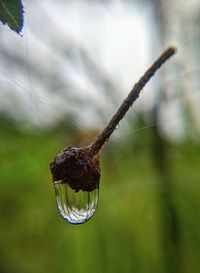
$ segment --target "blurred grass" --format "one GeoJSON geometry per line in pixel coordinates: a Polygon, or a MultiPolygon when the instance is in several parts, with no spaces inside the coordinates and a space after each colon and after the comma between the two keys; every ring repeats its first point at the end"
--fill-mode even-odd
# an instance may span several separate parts
{"type": "MultiPolygon", "coordinates": [[[[160,185],[152,158],[151,142],[152,138],[150,130],[142,131],[130,136],[128,140],[120,144],[112,143],[106,146],[101,162],[102,174],[100,188],[100,199],[97,212],[93,219],[83,225],[73,226],[64,222],[58,213],[55,203],[54,191],[49,170],[49,163],[65,144],[66,135],[53,133],[49,134],[31,134],[19,132],[12,127],[0,126],[0,155],[1,159],[0,170],[1,189],[0,194],[0,215],[1,219],[0,232],[0,272],[9,273],[77,272],[111,273],[132,272],[144,273],[155,272],[165,272],[165,250],[162,243],[163,239],[159,200],[160,200],[160,185]]],[[[200,161],[200,145],[189,142],[171,146],[169,155],[173,182],[173,198],[181,231],[181,253],[179,262],[183,272],[200,272],[200,177],[199,169],[200,161]]]]}

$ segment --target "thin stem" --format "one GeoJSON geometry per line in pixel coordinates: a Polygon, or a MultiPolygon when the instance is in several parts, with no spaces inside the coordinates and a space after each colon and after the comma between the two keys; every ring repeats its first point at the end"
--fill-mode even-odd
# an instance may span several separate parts
{"type": "Polygon", "coordinates": [[[132,89],[117,111],[115,115],[113,116],[108,124],[102,132],[97,138],[90,148],[90,156],[93,157],[98,154],[98,153],[103,146],[108,140],[110,136],[116,128],[120,121],[125,115],[126,113],[139,96],[140,93],[143,88],[146,84],[160,67],[163,64],[173,55],[177,52],[175,47],[168,47],[161,55],[144,74],[139,80],[133,87],[132,89]]]}

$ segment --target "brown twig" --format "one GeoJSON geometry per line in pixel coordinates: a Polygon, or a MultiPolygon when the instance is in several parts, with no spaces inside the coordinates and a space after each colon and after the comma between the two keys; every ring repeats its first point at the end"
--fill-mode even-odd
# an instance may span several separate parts
{"type": "Polygon", "coordinates": [[[146,84],[154,74],[166,60],[170,58],[177,50],[173,47],[169,47],[145,73],[140,79],[134,86],[127,97],[119,108],[115,115],[111,119],[107,126],[97,138],[95,142],[88,147],[77,148],[75,147],[70,147],[66,148],[59,153],[51,163],[50,166],[54,183],[67,183],[75,192],[84,191],[92,191],[98,188],[99,184],[100,177],[99,154],[100,150],[113,132],[120,121],[125,115],[136,99],[138,98],[141,91],[146,84]]]}
{"type": "Polygon", "coordinates": [[[176,53],[176,48],[172,46],[168,48],[161,54],[161,55],[145,73],[133,87],[127,97],[123,102],[116,113],[102,132],[97,138],[94,143],[90,146],[90,157],[92,158],[96,155],[97,155],[100,150],[103,146],[108,140],[110,136],[116,128],[120,121],[125,115],[126,113],[139,96],[140,93],[143,88],[150,79],[161,66],[163,64],[173,55],[176,53]]]}

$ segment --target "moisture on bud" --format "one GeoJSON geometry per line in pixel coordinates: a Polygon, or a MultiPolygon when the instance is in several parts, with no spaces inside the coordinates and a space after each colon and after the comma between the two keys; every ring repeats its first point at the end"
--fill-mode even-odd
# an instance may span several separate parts
{"type": "Polygon", "coordinates": [[[64,219],[70,223],[74,224],[78,224],[83,223],[90,219],[94,213],[95,213],[98,201],[98,194],[100,175],[99,159],[98,155],[93,157],[90,156],[90,148],[84,148],[68,147],[63,150],[55,157],[54,161],[50,164],[54,185],[56,196],[57,205],[60,213],[64,219]]]}

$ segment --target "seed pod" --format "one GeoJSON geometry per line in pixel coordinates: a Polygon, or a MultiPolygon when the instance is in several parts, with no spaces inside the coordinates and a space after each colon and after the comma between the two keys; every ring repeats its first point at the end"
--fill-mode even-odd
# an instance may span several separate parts
{"type": "Polygon", "coordinates": [[[97,155],[92,158],[90,156],[90,148],[84,148],[68,147],[63,150],[55,157],[54,161],[50,164],[50,168],[52,173],[53,178],[53,182],[60,183],[67,183],[76,193],[80,190],[89,192],[99,187],[100,173],[99,160],[99,156],[97,155]]]}

